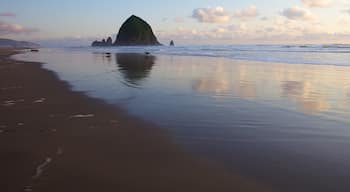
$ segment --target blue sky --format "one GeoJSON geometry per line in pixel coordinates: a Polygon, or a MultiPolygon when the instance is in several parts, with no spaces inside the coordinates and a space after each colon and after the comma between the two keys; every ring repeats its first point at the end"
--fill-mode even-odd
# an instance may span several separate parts
{"type": "Polygon", "coordinates": [[[350,2],[346,0],[247,0],[243,1],[235,0],[179,0],[175,1],[155,0],[144,1],[140,0],[54,0],[0,0],[0,37],[35,41],[49,45],[81,44],[86,46],[91,40],[101,38],[115,34],[125,19],[133,14],[140,16],[150,23],[161,42],[166,43],[172,38],[179,44],[219,44],[274,43],[350,43],[350,30],[348,26],[350,22],[350,2]]]}

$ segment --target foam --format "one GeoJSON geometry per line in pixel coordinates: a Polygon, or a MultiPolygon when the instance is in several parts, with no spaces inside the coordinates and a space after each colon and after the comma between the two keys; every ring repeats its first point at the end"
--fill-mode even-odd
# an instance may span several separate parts
{"type": "Polygon", "coordinates": [[[72,115],[71,118],[91,118],[95,116],[94,114],[79,114],[75,115],[72,115]]]}

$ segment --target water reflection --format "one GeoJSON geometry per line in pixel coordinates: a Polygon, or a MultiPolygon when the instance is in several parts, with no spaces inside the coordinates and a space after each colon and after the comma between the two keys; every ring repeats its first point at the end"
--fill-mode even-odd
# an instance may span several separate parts
{"type": "Polygon", "coordinates": [[[152,55],[148,55],[135,53],[117,53],[116,56],[116,62],[118,66],[118,69],[121,73],[126,82],[127,82],[133,85],[141,85],[144,80],[149,76],[156,59],[156,57],[152,55]]]}
{"type": "MultiPolygon", "coordinates": [[[[349,67],[322,66],[312,65],[300,65],[280,64],[240,61],[233,61],[222,59],[216,59],[216,64],[212,65],[208,60],[202,60],[198,59],[202,65],[207,62],[209,67],[191,69],[188,65],[184,66],[189,70],[185,73],[197,75],[192,82],[192,89],[200,93],[209,93],[216,97],[222,94],[226,96],[236,97],[253,100],[270,104],[280,107],[299,111],[304,113],[313,114],[318,114],[329,117],[339,119],[340,116],[344,117],[350,113],[349,104],[350,90],[349,92],[350,80],[348,74],[350,71],[349,67]]],[[[177,66],[184,67],[182,65],[177,66]]]]}
{"type": "Polygon", "coordinates": [[[227,81],[223,80],[205,79],[201,79],[193,82],[193,89],[199,92],[211,92],[220,93],[225,92],[229,90],[229,85],[227,81]]]}
{"type": "Polygon", "coordinates": [[[306,112],[311,113],[315,113],[325,111],[327,111],[329,106],[328,102],[326,102],[321,94],[316,92],[317,91],[312,91],[313,87],[312,88],[313,85],[303,82],[293,81],[286,81],[282,83],[282,95],[289,98],[290,99],[296,100],[298,106],[300,110],[306,112]]]}
{"type": "Polygon", "coordinates": [[[111,53],[107,52],[93,52],[93,56],[95,57],[94,60],[96,63],[98,62],[107,63],[105,64],[110,64],[112,61],[112,57],[111,53]]]}
{"type": "Polygon", "coordinates": [[[252,83],[247,81],[240,81],[239,83],[234,85],[234,93],[238,96],[242,98],[251,99],[255,98],[257,93],[256,92],[256,88],[255,84],[252,83]]]}
{"type": "Polygon", "coordinates": [[[304,87],[304,83],[296,81],[285,81],[282,85],[282,95],[286,97],[297,97],[303,94],[304,87]]]}

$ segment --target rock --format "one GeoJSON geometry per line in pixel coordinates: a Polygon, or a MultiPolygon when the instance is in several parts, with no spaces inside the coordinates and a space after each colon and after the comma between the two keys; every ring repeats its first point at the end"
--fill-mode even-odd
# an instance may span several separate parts
{"type": "Polygon", "coordinates": [[[134,15],[133,15],[127,19],[122,25],[120,29],[114,44],[111,37],[108,37],[107,40],[103,39],[102,41],[94,41],[91,46],[135,46],[140,45],[142,46],[161,45],[154,34],[152,28],[147,22],[140,18],[134,15]]]}
{"type": "Polygon", "coordinates": [[[172,39],[170,42],[170,46],[174,46],[174,41],[172,39]]]}
{"type": "Polygon", "coordinates": [[[99,42],[97,41],[93,41],[91,45],[92,46],[99,46],[99,42]]]}
{"type": "Polygon", "coordinates": [[[93,47],[100,46],[106,46],[106,43],[102,41],[94,41],[91,46],[95,46],[93,47]]]}
{"type": "Polygon", "coordinates": [[[112,46],[113,45],[112,38],[110,37],[108,37],[106,42],[106,46],[112,46]]]}
{"type": "Polygon", "coordinates": [[[122,25],[117,36],[117,38],[114,44],[114,45],[121,46],[150,45],[161,45],[154,34],[152,29],[150,25],[147,22],[140,18],[134,15],[133,15],[127,19],[122,25]]]}
{"type": "Polygon", "coordinates": [[[103,41],[94,41],[91,46],[112,46],[113,45],[112,40],[112,38],[110,37],[108,37],[107,41],[104,39],[101,40],[103,41]]]}

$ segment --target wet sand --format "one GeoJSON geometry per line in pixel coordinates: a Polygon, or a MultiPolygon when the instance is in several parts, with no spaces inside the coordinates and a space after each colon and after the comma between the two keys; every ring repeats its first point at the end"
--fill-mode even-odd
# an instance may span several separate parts
{"type": "Polygon", "coordinates": [[[270,191],[265,187],[247,178],[243,178],[225,170],[225,168],[208,161],[188,154],[172,142],[172,138],[165,131],[151,124],[130,116],[122,110],[98,100],[87,97],[83,93],[71,91],[69,85],[59,80],[55,74],[42,68],[40,63],[23,62],[11,60],[8,56],[20,51],[4,49],[0,49],[0,175],[0,191],[49,191],[53,192],[86,191],[249,191],[270,191]]]}

